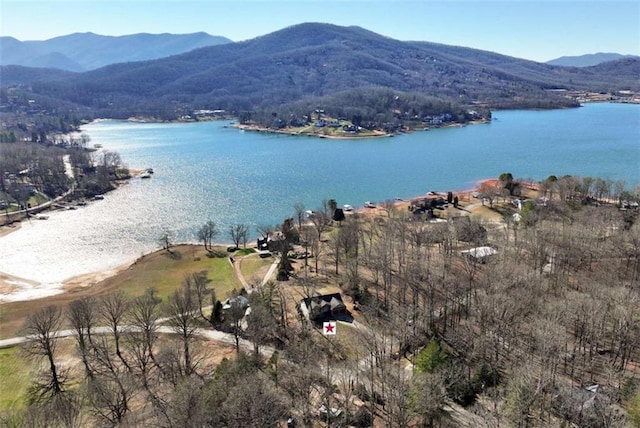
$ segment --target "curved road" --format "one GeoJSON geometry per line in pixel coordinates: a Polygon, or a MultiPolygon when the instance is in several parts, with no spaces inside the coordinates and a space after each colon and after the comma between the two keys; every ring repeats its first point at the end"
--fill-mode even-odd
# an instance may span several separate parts
{"type": "MultiPolygon", "coordinates": [[[[215,330],[196,329],[196,335],[206,338],[210,340],[215,340],[235,345],[235,338],[233,334],[223,332],[215,330]]],[[[254,253],[235,260],[233,264],[235,275],[249,294],[255,290],[246,281],[240,269],[240,265],[243,258],[258,255],[254,253]]],[[[17,345],[32,340],[27,336],[22,336],[0,340],[0,349],[17,345]]],[[[278,265],[278,258],[272,264],[260,284],[261,287],[268,282],[278,265]]],[[[54,333],[55,338],[64,338],[73,336],[76,330],[70,329],[64,330],[60,330],[54,333]]],[[[97,327],[91,331],[100,334],[107,334],[112,333],[111,327],[97,327]]],[[[176,333],[172,327],[164,326],[159,326],[157,332],[168,334],[176,333]]],[[[253,349],[253,343],[244,339],[240,339],[240,345],[244,348],[253,349]]],[[[270,356],[274,349],[263,347],[263,352],[270,356]]],[[[166,318],[159,321],[166,322],[166,318]]],[[[122,329],[127,330],[127,325],[122,329]]],[[[128,325],[128,329],[133,328],[128,325]]]]}

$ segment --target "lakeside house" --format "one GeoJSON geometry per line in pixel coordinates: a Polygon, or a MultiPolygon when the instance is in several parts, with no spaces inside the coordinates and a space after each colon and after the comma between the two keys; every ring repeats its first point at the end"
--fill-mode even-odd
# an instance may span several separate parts
{"type": "Polygon", "coordinates": [[[343,318],[350,315],[341,297],[340,293],[331,293],[333,294],[317,295],[303,299],[299,305],[299,311],[305,318],[313,322],[318,323],[339,318],[343,318]]]}
{"type": "Polygon", "coordinates": [[[267,237],[257,237],[257,248],[259,251],[272,252],[282,252],[283,246],[287,244],[286,238],[282,232],[278,231],[271,236],[267,237]]]}
{"type": "Polygon", "coordinates": [[[232,297],[225,300],[222,307],[223,311],[231,310],[234,306],[240,309],[244,313],[249,306],[248,298],[242,295],[237,295],[239,296],[232,297]]]}
{"type": "Polygon", "coordinates": [[[358,126],[354,125],[344,125],[343,128],[343,132],[345,133],[354,134],[358,133],[360,128],[358,126]]]}

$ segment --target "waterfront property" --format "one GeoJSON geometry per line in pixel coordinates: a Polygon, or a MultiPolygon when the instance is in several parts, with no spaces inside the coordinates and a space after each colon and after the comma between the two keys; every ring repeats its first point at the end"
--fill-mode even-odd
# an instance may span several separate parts
{"type": "Polygon", "coordinates": [[[334,294],[316,295],[304,299],[300,302],[299,309],[302,315],[309,320],[317,323],[329,320],[336,320],[349,314],[340,294],[341,293],[332,293],[334,294]]]}
{"type": "Polygon", "coordinates": [[[197,242],[196,230],[210,218],[223,230],[234,224],[248,224],[255,238],[255,226],[261,224],[274,225],[293,215],[295,203],[302,203],[308,211],[315,211],[323,199],[334,199],[340,204],[367,200],[386,201],[396,196],[407,199],[435,191],[472,189],[478,180],[510,171],[514,177],[541,180],[551,175],[574,175],[606,178],[612,182],[623,180],[629,188],[640,182],[640,149],[637,138],[640,106],[628,104],[590,104],[578,109],[543,111],[499,111],[492,115],[500,120],[487,124],[419,132],[391,138],[355,140],[334,140],[247,132],[242,134],[224,122],[163,123],[97,122],[83,128],[93,142],[118,153],[132,169],[143,169],[152,164],[156,173],[152,180],[133,180],[108,195],[101,201],[78,210],[51,213],[48,221],[25,223],[21,229],[2,238],[0,249],[0,271],[44,283],[56,283],[73,276],[115,268],[155,249],[160,230],[169,230],[177,242],[197,242]]]}

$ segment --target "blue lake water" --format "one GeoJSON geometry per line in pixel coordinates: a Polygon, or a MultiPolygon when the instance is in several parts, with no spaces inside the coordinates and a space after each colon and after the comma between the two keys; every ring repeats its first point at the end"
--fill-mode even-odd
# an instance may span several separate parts
{"type": "MultiPolygon", "coordinates": [[[[153,167],[156,172],[154,179],[144,183],[143,195],[147,192],[158,209],[180,212],[200,224],[210,217],[220,223],[273,223],[292,213],[292,206],[298,201],[313,209],[324,198],[336,198],[340,204],[362,205],[365,200],[380,200],[421,195],[431,190],[450,190],[471,188],[477,180],[510,171],[515,177],[542,179],[552,174],[559,175],[569,174],[597,176],[634,183],[639,182],[640,136],[640,106],[609,104],[592,104],[580,109],[548,111],[497,111],[493,123],[459,128],[437,129],[389,138],[358,140],[335,140],[242,132],[227,126],[229,122],[208,122],[188,124],[136,124],[117,122],[102,122],[85,127],[93,142],[119,152],[131,167],[153,167]]],[[[178,230],[183,238],[191,226],[176,224],[172,213],[164,225],[178,230]]]]}
{"type": "Polygon", "coordinates": [[[215,221],[222,231],[219,240],[229,241],[225,231],[233,223],[250,224],[252,235],[256,224],[275,224],[293,214],[293,205],[301,201],[309,210],[317,207],[322,199],[335,198],[339,203],[360,206],[367,200],[378,201],[422,195],[432,190],[442,191],[468,189],[481,179],[509,172],[515,177],[541,180],[548,176],[569,174],[623,180],[630,186],[640,182],[640,105],[606,104],[589,104],[579,109],[544,111],[498,111],[490,124],[422,131],[390,138],[338,140],[237,131],[227,121],[180,124],[152,124],[109,121],[97,122],[84,127],[93,144],[102,144],[104,149],[117,151],[128,166],[135,169],[153,167],[155,174],[151,180],[135,179],[98,202],[76,211],[53,213],[48,221],[25,223],[21,230],[2,238],[0,249],[0,271],[52,285],[75,275],[113,268],[157,247],[157,239],[163,229],[169,230],[181,241],[193,241],[198,227],[209,219],[215,221]]]}

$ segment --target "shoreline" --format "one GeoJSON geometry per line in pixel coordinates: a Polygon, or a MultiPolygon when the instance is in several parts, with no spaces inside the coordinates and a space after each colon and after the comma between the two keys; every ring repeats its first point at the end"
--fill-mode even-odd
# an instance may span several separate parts
{"type": "MultiPolygon", "coordinates": [[[[133,266],[141,259],[149,255],[164,250],[157,248],[143,253],[136,257],[115,267],[75,275],[58,282],[41,282],[31,279],[0,272],[0,306],[4,303],[35,300],[60,294],[73,292],[79,289],[93,286],[133,266]]],[[[390,199],[378,203],[377,207],[373,209],[363,207],[354,209],[357,213],[376,213],[382,208],[382,203],[393,202],[394,206],[399,207],[412,202],[435,196],[446,197],[447,191],[433,191],[402,200],[390,199]]],[[[472,193],[484,182],[491,180],[498,180],[495,178],[486,178],[475,181],[473,189],[453,190],[452,193],[459,196],[461,201],[470,202],[472,193]]],[[[0,240],[5,236],[21,228],[20,222],[13,225],[0,227],[0,240]]],[[[197,246],[201,244],[192,242],[174,243],[174,246],[197,246]]],[[[221,246],[228,246],[232,244],[219,242],[215,244],[221,246]]]]}
{"type": "Polygon", "coordinates": [[[333,139],[338,140],[357,139],[380,138],[386,138],[394,136],[395,134],[382,133],[371,135],[360,135],[356,134],[340,135],[330,135],[306,132],[297,132],[290,130],[279,130],[258,126],[260,125],[244,125],[236,122],[233,126],[241,131],[245,131],[261,133],[285,135],[286,136],[301,136],[314,138],[333,139]]]}
{"type": "Polygon", "coordinates": [[[256,132],[260,133],[275,134],[290,136],[302,136],[316,138],[341,140],[379,138],[388,138],[416,132],[425,131],[436,129],[459,128],[469,125],[490,124],[492,119],[483,119],[470,121],[466,123],[453,123],[435,126],[426,126],[422,129],[408,129],[401,132],[393,133],[389,133],[381,131],[369,131],[374,133],[374,135],[362,135],[357,133],[340,135],[330,135],[312,132],[293,131],[292,129],[273,129],[253,124],[249,125],[243,124],[236,122],[232,126],[242,131],[256,132]]]}
{"type": "MultiPolygon", "coordinates": [[[[16,302],[21,302],[73,292],[79,289],[91,287],[129,268],[134,265],[143,258],[162,250],[159,248],[141,254],[138,256],[116,266],[71,276],[58,282],[41,282],[34,280],[9,274],[0,271],[0,307],[3,303],[16,302]]],[[[177,243],[173,246],[196,245],[192,243],[177,243]]]]}

